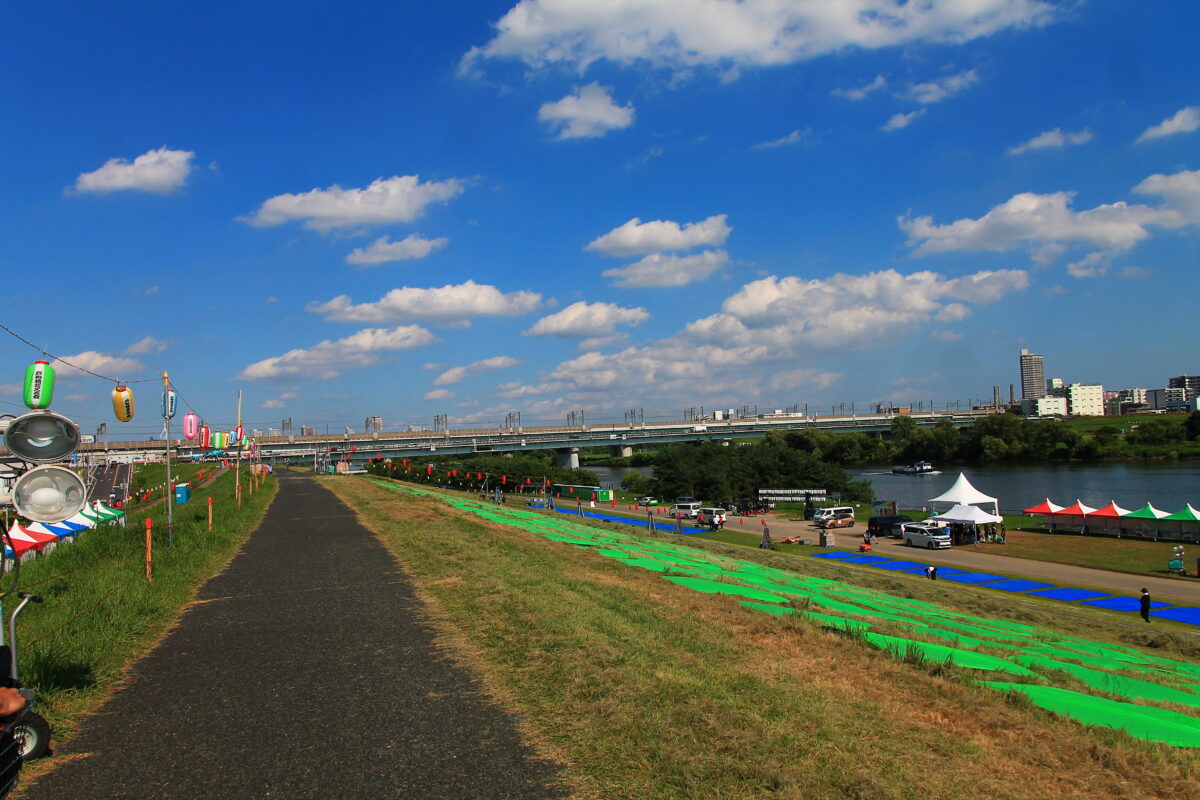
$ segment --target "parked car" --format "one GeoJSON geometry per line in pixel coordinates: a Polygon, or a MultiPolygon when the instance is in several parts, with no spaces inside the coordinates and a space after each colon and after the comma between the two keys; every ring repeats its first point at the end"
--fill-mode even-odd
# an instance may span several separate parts
{"type": "Polygon", "coordinates": [[[675,502],[676,504],[689,503],[701,503],[697,498],[689,496],[680,496],[682,497],[677,497],[675,502]]]}
{"type": "Polygon", "coordinates": [[[852,512],[848,514],[844,513],[826,517],[821,521],[820,526],[824,529],[848,527],[852,527],[856,521],[852,512]]]}
{"type": "Polygon", "coordinates": [[[697,502],[677,503],[670,507],[668,515],[672,518],[684,518],[695,519],[701,507],[701,503],[697,502]]]}
{"type": "Polygon", "coordinates": [[[905,545],[912,547],[923,547],[929,549],[949,549],[952,545],[950,534],[945,529],[923,523],[906,523],[901,528],[901,536],[905,545]]]}
{"type": "Polygon", "coordinates": [[[823,527],[825,522],[836,517],[844,517],[849,516],[853,521],[854,515],[854,509],[849,506],[831,506],[817,509],[814,514],[813,520],[819,527],[823,527]]]}
{"type": "Polygon", "coordinates": [[[711,524],[715,521],[716,527],[720,528],[725,524],[726,518],[726,513],[724,509],[717,507],[703,507],[698,510],[698,518],[703,522],[707,524],[711,524]]]}
{"type": "Polygon", "coordinates": [[[652,497],[642,497],[637,500],[637,504],[641,506],[656,506],[660,503],[656,498],[652,497]]]}
{"type": "Polygon", "coordinates": [[[877,537],[882,536],[888,536],[899,539],[901,526],[912,521],[909,517],[902,515],[883,515],[870,517],[867,522],[867,530],[877,537]]]}

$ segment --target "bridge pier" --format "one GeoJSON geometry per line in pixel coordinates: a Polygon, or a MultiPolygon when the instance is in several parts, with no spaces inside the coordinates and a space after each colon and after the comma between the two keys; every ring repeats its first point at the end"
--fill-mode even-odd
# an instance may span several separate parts
{"type": "Polygon", "coordinates": [[[556,456],[555,461],[556,466],[560,468],[574,470],[579,468],[578,448],[576,447],[557,449],[555,452],[556,456]]]}
{"type": "Polygon", "coordinates": [[[633,450],[632,446],[626,445],[618,445],[610,448],[610,455],[613,457],[628,458],[633,456],[633,450]]]}

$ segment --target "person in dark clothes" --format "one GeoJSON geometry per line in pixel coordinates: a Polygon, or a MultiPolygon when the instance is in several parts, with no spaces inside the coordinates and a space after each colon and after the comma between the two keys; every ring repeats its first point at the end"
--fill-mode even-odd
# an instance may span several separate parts
{"type": "Polygon", "coordinates": [[[1151,622],[1149,614],[1151,607],[1151,596],[1146,588],[1141,588],[1140,605],[1140,615],[1147,624],[1151,622]]]}
{"type": "Polygon", "coordinates": [[[929,575],[931,580],[937,580],[937,569],[936,565],[931,565],[929,575]]]}

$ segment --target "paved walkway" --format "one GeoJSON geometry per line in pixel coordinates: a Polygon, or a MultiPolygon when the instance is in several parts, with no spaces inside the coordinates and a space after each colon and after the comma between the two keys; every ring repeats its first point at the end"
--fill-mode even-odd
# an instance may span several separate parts
{"type": "Polygon", "coordinates": [[[518,739],[513,718],[488,701],[474,675],[450,662],[434,644],[432,629],[419,620],[420,604],[393,558],[340,500],[310,477],[279,471],[280,490],[265,519],[226,571],[203,586],[198,599],[160,646],[133,667],[129,685],[84,723],[79,734],[58,753],[80,755],[24,789],[25,799],[152,798],[156,800],[259,798],[558,798],[567,793],[555,785],[560,768],[536,758],[518,739]]]}

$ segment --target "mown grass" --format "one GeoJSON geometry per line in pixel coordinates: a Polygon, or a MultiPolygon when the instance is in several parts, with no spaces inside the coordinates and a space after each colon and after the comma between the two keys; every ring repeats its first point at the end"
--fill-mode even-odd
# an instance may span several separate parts
{"type": "MultiPolygon", "coordinates": [[[[261,519],[275,493],[276,483],[271,477],[252,496],[244,484],[242,509],[234,501],[232,473],[225,473],[199,491],[188,504],[174,506],[174,548],[168,548],[165,505],[156,505],[149,514],[131,512],[124,527],[109,525],[88,532],[71,545],[60,545],[53,553],[29,561],[19,569],[20,589],[43,597],[43,603],[29,605],[18,619],[19,664],[23,683],[37,690],[39,712],[50,721],[58,744],[73,732],[79,714],[98,705],[119,681],[131,662],[149,650],[175,621],[200,584],[223,568],[261,519]],[[145,518],[153,518],[153,580],[145,579],[145,518]],[[207,530],[207,499],[214,497],[214,524],[211,532],[207,530]]],[[[4,608],[10,612],[16,599],[9,599],[4,608]]]]}
{"type": "Polygon", "coordinates": [[[777,618],[752,612],[728,597],[699,594],[610,559],[451,509],[436,499],[407,496],[352,477],[321,479],[358,511],[405,566],[451,650],[478,668],[490,690],[523,716],[526,734],[547,754],[568,764],[582,798],[960,798],[964,792],[998,798],[1177,797],[1200,794],[1200,755],[1094,731],[975,686],[963,671],[937,663],[908,663],[891,659],[848,636],[827,632],[798,617],[777,618]]]}

